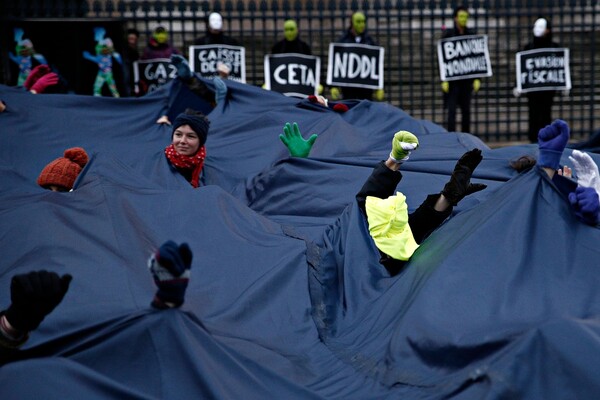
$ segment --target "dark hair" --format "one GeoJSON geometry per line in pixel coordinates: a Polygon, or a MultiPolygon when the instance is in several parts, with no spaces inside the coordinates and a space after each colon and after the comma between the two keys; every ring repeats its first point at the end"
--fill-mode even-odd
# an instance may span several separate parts
{"type": "Polygon", "coordinates": [[[460,11],[464,11],[468,13],[468,8],[466,6],[462,5],[456,7],[453,13],[453,18],[456,18],[458,14],[460,11]]]}
{"type": "Polygon", "coordinates": [[[140,32],[135,28],[130,28],[126,30],[126,34],[127,36],[131,34],[133,34],[137,36],[138,37],[140,36],[140,32]]]}
{"type": "Polygon", "coordinates": [[[167,32],[166,28],[163,27],[163,26],[159,26],[155,28],[154,33],[162,33],[167,32]]]}
{"type": "Polygon", "coordinates": [[[516,159],[511,160],[509,164],[515,170],[520,173],[527,170],[531,169],[536,163],[537,162],[535,158],[533,156],[529,155],[523,155],[516,159]]]}

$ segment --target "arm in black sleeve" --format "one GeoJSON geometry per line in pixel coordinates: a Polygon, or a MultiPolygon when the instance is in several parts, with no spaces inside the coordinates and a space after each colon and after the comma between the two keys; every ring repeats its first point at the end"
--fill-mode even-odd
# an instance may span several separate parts
{"type": "Polygon", "coordinates": [[[415,241],[419,244],[434,230],[442,224],[450,215],[452,211],[452,207],[447,208],[445,211],[437,211],[434,207],[441,194],[433,194],[428,196],[422,204],[413,213],[409,214],[409,224],[415,241]]]}
{"type": "Polygon", "coordinates": [[[384,199],[394,194],[396,188],[402,178],[400,171],[392,171],[386,166],[384,161],[381,161],[373,170],[373,171],[356,196],[356,199],[360,208],[365,215],[366,213],[365,209],[366,197],[369,196],[377,197],[384,199]]]}

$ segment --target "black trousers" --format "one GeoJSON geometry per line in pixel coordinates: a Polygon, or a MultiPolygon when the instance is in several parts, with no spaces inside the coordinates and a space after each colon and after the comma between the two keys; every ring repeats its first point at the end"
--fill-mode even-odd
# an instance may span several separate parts
{"type": "Polygon", "coordinates": [[[527,94],[528,100],[528,112],[529,122],[528,137],[531,143],[537,143],[537,138],[539,130],[550,124],[552,120],[551,112],[553,104],[554,91],[542,91],[538,92],[532,92],[527,94]]]}
{"type": "Polygon", "coordinates": [[[460,107],[461,111],[461,131],[464,132],[470,133],[470,105],[471,101],[473,80],[461,80],[459,81],[453,81],[449,82],[449,91],[447,95],[446,103],[448,111],[448,119],[447,130],[451,132],[456,131],[456,120],[457,108],[460,107]]]}

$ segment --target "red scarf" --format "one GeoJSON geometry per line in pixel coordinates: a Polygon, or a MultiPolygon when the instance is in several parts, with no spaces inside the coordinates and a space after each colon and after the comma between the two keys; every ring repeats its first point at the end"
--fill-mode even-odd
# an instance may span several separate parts
{"type": "Polygon", "coordinates": [[[168,160],[175,166],[180,169],[188,170],[192,170],[191,185],[195,188],[199,187],[199,177],[203,167],[205,156],[205,146],[203,146],[192,156],[187,156],[179,154],[175,149],[173,143],[165,148],[165,153],[168,160]]]}

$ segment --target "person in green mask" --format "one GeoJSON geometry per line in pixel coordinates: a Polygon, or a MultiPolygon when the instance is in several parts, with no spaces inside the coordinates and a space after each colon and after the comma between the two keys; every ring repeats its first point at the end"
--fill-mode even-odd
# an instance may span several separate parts
{"type": "Polygon", "coordinates": [[[308,55],[312,55],[310,46],[299,38],[297,24],[295,20],[289,19],[284,22],[284,38],[272,46],[271,54],[277,54],[294,53],[308,55]]]}
{"type": "MultiPolygon", "coordinates": [[[[367,33],[366,20],[366,15],[362,12],[355,12],[351,18],[351,24],[343,36],[336,41],[338,43],[353,43],[370,45],[374,46],[378,46],[377,42],[367,33]]],[[[347,99],[365,99],[369,100],[374,99],[378,101],[382,101],[384,96],[383,88],[375,91],[371,90],[373,89],[346,87],[343,89],[336,87],[332,87],[330,90],[332,100],[338,100],[342,98],[347,99]]]]}
{"type": "MultiPolygon", "coordinates": [[[[461,124],[462,132],[470,133],[470,106],[472,94],[480,89],[481,80],[477,79],[462,79],[464,80],[444,81],[440,84],[445,97],[445,104],[448,110],[447,130],[451,132],[456,131],[456,119],[457,107],[461,107],[461,124]]],[[[476,34],[475,30],[467,27],[467,23],[469,15],[467,7],[459,6],[454,11],[453,15],[454,23],[454,28],[444,30],[442,38],[447,38],[466,35],[472,35],[476,34]]]]}
{"type": "Polygon", "coordinates": [[[172,54],[181,54],[179,50],[172,46],[169,42],[169,34],[165,27],[159,26],[154,31],[141,57],[142,60],[157,59],[169,59],[172,54]]]}

